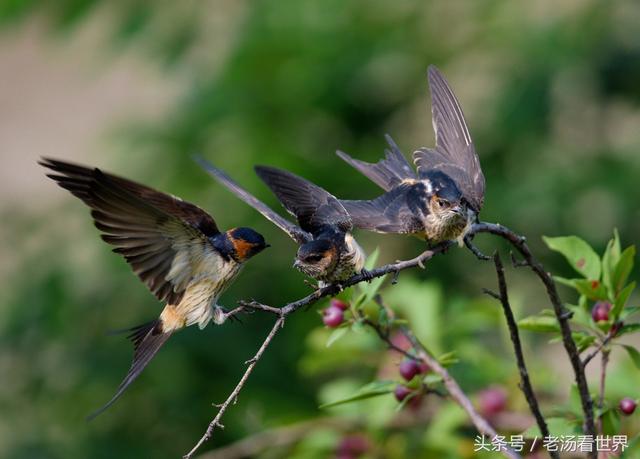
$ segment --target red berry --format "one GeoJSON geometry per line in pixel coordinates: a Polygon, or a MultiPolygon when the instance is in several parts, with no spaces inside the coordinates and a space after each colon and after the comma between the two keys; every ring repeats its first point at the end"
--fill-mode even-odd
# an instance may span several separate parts
{"type": "Polygon", "coordinates": [[[345,309],[346,311],[349,307],[349,303],[347,303],[337,298],[332,298],[330,301],[330,306],[332,307],[336,307],[344,311],[345,309]]]}
{"type": "Polygon", "coordinates": [[[619,403],[619,407],[622,412],[626,415],[632,415],[635,410],[637,405],[636,401],[630,398],[627,397],[622,399],[619,403]]]}
{"type": "Polygon", "coordinates": [[[421,360],[418,364],[420,370],[420,374],[424,374],[428,373],[431,369],[428,364],[422,361],[421,360]]]}
{"type": "Polygon", "coordinates": [[[486,416],[494,415],[504,410],[507,404],[507,395],[505,390],[500,387],[491,387],[484,390],[479,393],[479,409],[482,414],[486,416]]]}
{"type": "Polygon", "coordinates": [[[599,302],[601,301],[595,303],[592,309],[592,317],[595,322],[604,321],[609,321],[609,312],[612,307],[610,303],[606,302],[599,302]]]}
{"type": "Polygon", "coordinates": [[[394,391],[394,395],[397,401],[401,402],[409,396],[412,392],[409,388],[403,385],[397,385],[394,391]]]}
{"type": "Polygon", "coordinates": [[[343,310],[339,308],[334,306],[330,306],[323,311],[323,321],[326,326],[333,328],[338,327],[342,323],[344,319],[344,315],[343,310]]]}
{"type": "Polygon", "coordinates": [[[415,360],[411,359],[405,359],[400,363],[399,368],[399,373],[406,381],[410,381],[415,376],[420,373],[420,366],[415,360]]]}

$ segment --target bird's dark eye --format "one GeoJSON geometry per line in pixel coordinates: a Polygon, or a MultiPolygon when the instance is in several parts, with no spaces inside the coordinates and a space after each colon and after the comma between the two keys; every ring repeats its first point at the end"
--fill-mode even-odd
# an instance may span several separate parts
{"type": "Polygon", "coordinates": [[[321,260],[322,259],[322,255],[311,255],[306,258],[306,261],[311,262],[316,262],[321,260]]]}
{"type": "Polygon", "coordinates": [[[442,199],[438,199],[437,202],[440,208],[445,208],[448,204],[448,202],[446,200],[442,199]]]}

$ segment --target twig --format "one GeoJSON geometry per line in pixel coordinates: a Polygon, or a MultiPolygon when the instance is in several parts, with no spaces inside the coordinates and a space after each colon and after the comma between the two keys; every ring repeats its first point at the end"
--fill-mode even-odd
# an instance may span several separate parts
{"type": "Polygon", "coordinates": [[[463,239],[464,243],[467,248],[478,258],[486,261],[491,259],[492,258],[486,255],[482,252],[472,243],[473,235],[472,233],[468,233],[463,239]]]}
{"type": "MultiPolygon", "coordinates": [[[[541,433],[544,438],[548,438],[550,435],[546,421],[542,414],[530,380],[525,361],[518,329],[516,321],[509,301],[507,285],[504,269],[501,258],[497,250],[492,257],[494,262],[498,280],[499,292],[497,298],[501,303],[506,320],[514,350],[521,381],[519,386],[524,394],[530,409],[535,418],[541,433]]],[[[553,451],[549,451],[550,456],[555,459],[559,458],[558,452],[553,451]]]]}
{"type": "MultiPolygon", "coordinates": [[[[470,230],[470,234],[485,233],[490,233],[501,237],[511,243],[523,257],[525,262],[542,281],[545,287],[561,329],[562,341],[572,366],[581,401],[582,408],[584,415],[584,426],[585,434],[595,436],[595,428],[593,408],[593,401],[590,395],[584,368],[575,342],[572,337],[569,321],[570,316],[569,312],[561,302],[555,283],[551,275],[545,271],[543,265],[535,259],[527,244],[525,238],[518,235],[509,229],[501,225],[481,222],[473,225],[470,230]]],[[[588,455],[593,459],[596,459],[598,451],[594,451],[588,455]]]]}
{"type": "MultiPolygon", "coordinates": [[[[301,308],[314,304],[319,300],[325,297],[337,294],[342,290],[362,282],[366,281],[392,273],[396,276],[400,271],[422,265],[436,255],[444,252],[456,242],[453,241],[447,241],[425,251],[417,257],[409,260],[399,261],[379,267],[368,272],[367,276],[360,274],[355,275],[345,281],[341,282],[340,286],[333,284],[328,285],[318,289],[303,298],[293,302],[289,303],[281,308],[277,308],[260,303],[256,301],[240,302],[240,306],[249,309],[257,309],[280,315],[287,316],[301,308]]],[[[237,308],[232,311],[242,312],[242,309],[237,308]]]]}
{"type": "Polygon", "coordinates": [[[606,346],[613,337],[613,333],[612,335],[610,331],[605,337],[599,344],[594,351],[593,351],[584,358],[582,362],[583,367],[586,368],[587,364],[606,346]]]}
{"type": "Polygon", "coordinates": [[[239,382],[223,404],[219,408],[218,412],[215,417],[210,423],[205,433],[191,450],[191,451],[184,456],[184,459],[190,459],[201,446],[203,444],[211,438],[216,427],[224,428],[220,421],[225,412],[230,404],[235,402],[239,393],[259,360],[274,337],[279,329],[284,326],[285,317],[281,315],[275,322],[273,327],[253,358],[251,360],[239,382]]]}
{"type": "MultiPolygon", "coordinates": [[[[489,423],[476,411],[471,402],[462,390],[456,381],[438,361],[435,357],[433,357],[407,326],[400,326],[400,331],[409,341],[417,352],[417,357],[425,363],[436,373],[443,379],[443,383],[451,397],[466,413],[478,431],[482,434],[493,438],[498,434],[489,423]]],[[[520,458],[520,455],[510,449],[501,450],[504,456],[514,459],[520,458]]]]}
{"type": "MultiPolygon", "coordinates": [[[[460,387],[456,381],[448,372],[417,338],[411,330],[406,326],[402,324],[399,328],[400,331],[411,344],[416,353],[412,353],[394,344],[390,337],[389,330],[384,330],[377,324],[365,318],[364,323],[369,326],[376,332],[380,339],[386,343],[389,348],[394,350],[409,358],[420,360],[443,379],[443,383],[452,399],[464,410],[480,434],[492,437],[498,436],[494,428],[475,410],[472,403],[460,387]]],[[[390,318],[393,319],[395,315],[391,309],[385,305],[379,295],[375,299],[378,304],[387,311],[390,318]]],[[[505,456],[513,459],[521,457],[511,449],[501,451],[505,456]]]]}

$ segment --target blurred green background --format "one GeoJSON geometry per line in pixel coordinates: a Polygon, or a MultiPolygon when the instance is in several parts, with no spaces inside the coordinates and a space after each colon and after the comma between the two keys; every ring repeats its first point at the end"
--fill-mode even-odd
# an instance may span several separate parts
{"type": "MultiPolygon", "coordinates": [[[[180,457],[198,439],[216,410],[210,405],[227,397],[274,320],[256,313],[241,323],[179,333],[114,407],[89,424],[83,417],[109,399],[128,368],[131,349],[125,340],[105,333],[155,318],[161,307],[100,238],[82,204],[47,180],[35,162],[41,154],[94,165],[180,196],[209,210],[222,227],[251,226],[264,234],[273,247],[252,261],[221,302],[229,306],[242,297],[279,305],[309,293],[301,275],[290,268],[296,247],[284,234],[215,183],[190,158],[197,152],[221,167],[272,206],[278,203],[251,171],[258,162],[287,168],[346,198],[372,198],[380,191],[333,154],[338,147],[363,160],[375,161],[383,154],[385,133],[390,133],[408,156],[416,147],[434,144],[425,74],[428,64],[436,64],[448,78],[462,104],[488,181],[483,220],[500,222],[525,235],[549,270],[568,276],[565,262],[542,246],[541,235],[578,234],[601,251],[616,226],[625,246],[637,242],[640,226],[638,181],[640,168],[640,3],[633,1],[574,0],[525,2],[477,1],[208,1],[160,2],[76,0],[53,2],[6,0],[0,1],[0,212],[0,250],[0,458],[95,458],[180,457]]],[[[291,317],[223,422],[226,426],[205,449],[217,448],[277,427],[368,415],[366,425],[319,428],[265,452],[210,457],[330,457],[344,432],[366,431],[381,457],[471,457],[473,433],[457,410],[435,399],[424,420],[409,428],[388,427],[396,415],[391,397],[341,410],[319,410],[317,405],[372,379],[388,357],[380,344],[368,334],[325,349],[326,332],[314,308],[291,317]]],[[[438,351],[456,350],[461,361],[451,371],[470,394],[497,383],[507,389],[513,415],[526,412],[498,305],[481,295],[481,288],[495,286],[494,270],[460,249],[430,262],[427,270],[401,274],[399,286],[387,288],[388,301],[416,320],[424,342],[438,351]]],[[[569,396],[570,368],[561,347],[523,332],[535,384],[546,407],[569,396]]],[[[358,238],[369,252],[380,246],[382,263],[413,256],[424,248],[418,239],[359,233],[358,238]]],[[[507,272],[519,315],[549,307],[540,287],[528,272],[507,272]]],[[[608,394],[639,397],[638,374],[625,357],[614,356],[608,394]]],[[[476,241],[487,252],[500,245],[485,235],[476,241]]]]}

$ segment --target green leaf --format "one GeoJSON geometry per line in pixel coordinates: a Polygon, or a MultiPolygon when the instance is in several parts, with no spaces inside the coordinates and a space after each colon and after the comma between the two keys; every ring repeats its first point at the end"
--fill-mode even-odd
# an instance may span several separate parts
{"type": "Polygon", "coordinates": [[[636,331],[640,330],[640,323],[633,323],[631,324],[627,324],[623,325],[616,335],[614,336],[619,337],[623,335],[636,332],[636,331]]]}
{"type": "MultiPolygon", "coordinates": [[[[359,300],[358,305],[367,303],[373,299],[382,285],[386,276],[382,276],[374,279],[369,283],[363,282],[357,285],[364,296],[357,299],[359,300]]],[[[370,270],[374,268],[379,256],[379,248],[376,248],[367,258],[365,265],[365,269],[370,270]]]]}
{"type": "Polygon", "coordinates": [[[627,285],[617,296],[615,300],[614,305],[611,311],[611,315],[613,316],[614,320],[617,320],[621,313],[636,285],[635,281],[627,285]]]}
{"type": "Polygon", "coordinates": [[[459,360],[455,351],[451,351],[441,355],[437,358],[438,361],[442,366],[447,367],[457,363],[459,360]]]}
{"type": "Polygon", "coordinates": [[[575,236],[557,237],[547,237],[543,236],[543,240],[550,249],[558,252],[565,256],[574,269],[587,279],[596,280],[600,278],[601,268],[600,258],[587,242],[575,236]]]}
{"type": "Polygon", "coordinates": [[[620,430],[620,417],[618,411],[615,409],[607,409],[602,415],[602,420],[603,434],[609,436],[619,434],[620,430]]]}
{"type": "Polygon", "coordinates": [[[633,245],[626,248],[622,253],[615,269],[612,281],[613,287],[615,292],[620,291],[626,282],[629,275],[633,267],[636,250],[634,245],[633,245]]]}
{"type": "Polygon", "coordinates": [[[621,251],[619,235],[617,229],[614,229],[614,236],[608,243],[602,258],[602,266],[603,282],[608,289],[615,295],[612,279],[613,279],[615,267],[619,260],[621,251]]]}
{"type": "Polygon", "coordinates": [[[640,312],[640,307],[636,306],[632,307],[628,307],[624,308],[621,312],[621,318],[624,320],[640,312]]]}
{"type": "Polygon", "coordinates": [[[558,276],[553,276],[553,279],[558,283],[566,286],[575,289],[575,282],[581,279],[570,279],[558,276]]]}
{"type": "Polygon", "coordinates": [[[630,440],[628,446],[624,451],[620,457],[620,459],[630,459],[637,458],[640,451],[640,435],[637,435],[636,437],[630,440]]]}
{"type": "Polygon", "coordinates": [[[347,326],[342,326],[332,331],[328,339],[327,340],[326,347],[328,348],[334,343],[345,335],[348,330],[347,326]]]}
{"type": "Polygon", "coordinates": [[[518,326],[522,329],[536,332],[551,333],[560,331],[560,327],[558,322],[555,317],[551,317],[538,315],[534,315],[522,319],[518,321],[518,326]]]}
{"type": "Polygon", "coordinates": [[[348,397],[335,401],[323,404],[318,407],[321,409],[336,406],[362,400],[387,394],[393,391],[397,383],[393,381],[374,381],[362,387],[354,394],[348,397]]]}
{"type": "Polygon", "coordinates": [[[443,381],[442,377],[439,375],[435,373],[429,373],[423,378],[422,382],[428,386],[432,386],[439,383],[443,381]]]}
{"type": "Polygon", "coordinates": [[[387,275],[373,279],[365,288],[365,297],[363,303],[365,304],[371,301],[375,296],[378,292],[384,281],[387,275]]]}
{"type": "Polygon", "coordinates": [[[640,352],[634,347],[630,345],[622,345],[625,349],[629,355],[635,365],[639,370],[640,368],[640,352]]]}
{"type": "Polygon", "coordinates": [[[573,314],[572,321],[589,329],[592,325],[592,318],[590,312],[587,312],[584,307],[578,305],[566,304],[565,303],[565,307],[570,310],[573,314]]]}
{"type": "Polygon", "coordinates": [[[573,338],[576,343],[579,352],[582,352],[592,345],[596,341],[596,337],[592,335],[587,334],[583,332],[573,332],[572,335],[573,338]]]}
{"type": "Polygon", "coordinates": [[[608,292],[604,285],[600,282],[596,280],[579,279],[575,281],[575,288],[580,294],[585,295],[588,299],[593,300],[599,300],[608,301],[609,299],[608,292]]]}
{"type": "Polygon", "coordinates": [[[378,260],[380,251],[379,252],[379,247],[375,247],[377,248],[369,255],[367,257],[365,264],[365,269],[370,270],[374,269],[378,260]]]}
{"type": "MultiPolygon", "coordinates": [[[[592,345],[596,341],[596,337],[585,332],[577,331],[579,332],[572,332],[572,338],[576,344],[578,348],[579,352],[582,352],[592,345]]],[[[549,343],[556,343],[562,341],[562,336],[557,336],[550,340],[549,339],[549,343]]]]}

